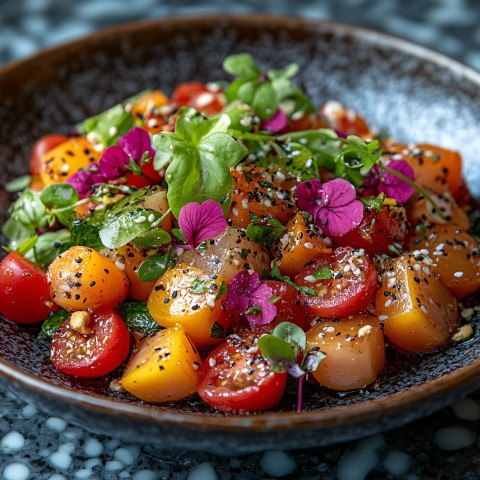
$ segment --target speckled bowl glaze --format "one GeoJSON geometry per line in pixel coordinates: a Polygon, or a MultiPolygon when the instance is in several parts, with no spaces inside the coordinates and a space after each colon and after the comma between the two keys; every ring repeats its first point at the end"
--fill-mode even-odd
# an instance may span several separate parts
{"type": "MultiPolygon", "coordinates": [[[[299,81],[318,104],[328,99],[337,99],[364,114],[371,125],[386,129],[401,141],[427,141],[460,150],[465,160],[465,176],[471,190],[480,198],[480,126],[480,74],[437,53],[392,37],[348,25],[269,17],[230,17],[210,16],[201,18],[172,18],[119,26],[7,66],[0,73],[0,184],[27,170],[29,151],[35,139],[50,132],[69,132],[73,124],[143,89],[160,88],[170,93],[176,83],[190,79],[205,80],[226,78],[221,66],[224,57],[235,52],[249,51],[266,67],[281,67],[293,61],[300,65],[299,81]]],[[[108,379],[78,380],[58,373],[48,361],[48,342],[35,340],[36,329],[24,329],[6,321],[0,321],[0,382],[7,388],[35,402],[41,409],[97,432],[170,447],[241,453],[263,449],[292,449],[326,445],[401,425],[432,412],[480,386],[480,336],[476,335],[466,344],[428,355],[410,358],[390,351],[387,369],[374,387],[359,393],[340,396],[307,384],[303,413],[295,414],[295,388],[288,392],[280,406],[273,411],[252,415],[226,415],[213,411],[197,399],[163,405],[148,405],[128,396],[115,395],[107,389],[108,379]]],[[[0,210],[3,215],[11,198],[0,189],[0,210]]]]}

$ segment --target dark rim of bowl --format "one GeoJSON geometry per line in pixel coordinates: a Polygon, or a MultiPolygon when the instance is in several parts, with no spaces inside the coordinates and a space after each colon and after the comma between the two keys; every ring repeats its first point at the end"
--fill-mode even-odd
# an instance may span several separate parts
{"type": "MultiPolygon", "coordinates": [[[[106,415],[119,415],[141,422],[151,422],[195,428],[217,430],[281,430],[322,428],[363,422],[376,419],[385,414],[394,414],[406,409],[415,407],[428,400],[439,397],[452,390],[471,384],[477,379],[480,368],[480,359],[436,379],[384,398],[319,411],[262,413],[251,415],[233,415],[222,417],[214,415],[164,411],[159,408],[149,408],[149,404],[135,405],[93,395],[89,395],[50,383],[6,362],[0,357],[0,375],[8,381],[47,397],[93,410],[106,415]]],[[[230,24],[238,27],[268,23],[270,27],[325,31],[346,35],[389,47],[421,59],[427,60],[462,76],[480,88],[480,73],[468,66],[441,53],[394,36],[365,28],[331,21],[312,21],[299,18],[261,15],[226,15],[216,14],[207,16],[175,17],[140,21],[123,24],[104,29],[80,39],[40,51],[32,56],[11,63],[0,69],[0,77],[6,77],[26,67],[31,61],[39,61],[53,54],[96,43],[108,38],[157,27],[171,28],[176,25],[207,25],[230,24]]]]}

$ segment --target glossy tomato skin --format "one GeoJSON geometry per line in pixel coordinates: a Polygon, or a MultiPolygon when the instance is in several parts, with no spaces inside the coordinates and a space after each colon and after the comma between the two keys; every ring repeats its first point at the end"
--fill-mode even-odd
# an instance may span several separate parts
{"type": "Polygon", "coordinates": [[[373,264],[363,250],[355,250],[350,247],[339,247],[331,254],[322,255],[305,268],[295,279],[295,283],[300,286],[311,288],[317,291],[317,295],[311,296],[305,293],[301,292],[301,300],[303,308],[313,315],[324,318],[344,318],[357,313],[366,307],[372,299],[377,289],[377,275],[373,264]],[[314,279],[314,273],[324,267],[331,271],[332,277],[324,279],[314,279]]]}
{"type": "Polygon", "coordinates": [[[360,225],[344,235],[332,238],[337,246],[350,246],[356,249],[364,249],[367,254],[371,257],[379,253],[390,254],[390,246],[397,243],[403,246],[407,237],[409,228],[406,212],[403,207],[391,206],[384,206],[378,211],[370,207],[365,208],[363,217],[360,225]]]}
{"type": "Polygon", "coordinates": [[[70,317],[63,323],[52,339],[50,357],[56,368],[65,373],[76,377],[85,378],[99,377],[110,372],[119,366],[127,357],[130,346],[130,336],[127,328],[121,318],[114,311],[105,311],[92,314],[88,326],[92,333],[88,335],[84,335],[76,331],[70,326],[70,317]]]}
{"type": "Polygon", "coordinates": [[[30,171],[31,175],[40,175],[41,157],[46,153],[50,151],[59,145],[65,142],[70,138],[66,136],[58,134],[50,134],[42,137],[36,141],[32,148],[30,158],[30,171]]]}
{"type": "Polygon", "coordinates": [[[223,92],[219,89],[214,90],[199,82],[192,81],[179,84],[174,91],[171,98],[172,102],[180,106],[187,106],[192,107],[201,112],[207,115],[213,115],[219,113],[225,105],[225,98],[223,92]]]}
{"type": "Polygon", "coordinates": [[[226,412],[249,412],[265,410],[272,408],[281,400],[286,384],[286,373],[276,373],[270,372],[270,363],[263,357],[255,342],[259,334],[243,332],[238,335],[231,335],[206,358],[200,371],[200,380],[197,388],[197,392],[201,399],[213,408],[226,412]]]}
{"type": "Polygon", "coordinates": [[[31,324],[45,320],[49,314],[58,310],[58,308],[52,300],[50,296],[45,273],[37,266],[16,252],[11,252],[4,258],[0,264],[0,312],[8,319],[17,323],[26,324],[31,324]]]}

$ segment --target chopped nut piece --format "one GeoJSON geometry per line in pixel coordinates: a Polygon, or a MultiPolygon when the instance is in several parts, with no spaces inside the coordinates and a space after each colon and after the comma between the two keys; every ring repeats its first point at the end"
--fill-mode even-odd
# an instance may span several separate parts
{"type": "Polygon", "coordinates": [[[369,335],[372,329],[372,326],[370,325],[365,325],[358,330],[358,337],[364,337],[369,335]]]}
{"type": "Polygon", "coordinates": [[[76,311],[78,312],[73,312],[71,316],[70,321],[71,328],[80,333],[84,335],[88,335],[92,333],[92,330],[88,328],[90,321],[90,316],[88,312],[84,311],[76,311]]]}
{"type": "Polygon", "coordinates": [[[453,342],[460,342],[468,339],[474,334],[473,329],[471,325],[469,324],[464,324],[466,325],[462,325],[452,337],[453,342]]]}

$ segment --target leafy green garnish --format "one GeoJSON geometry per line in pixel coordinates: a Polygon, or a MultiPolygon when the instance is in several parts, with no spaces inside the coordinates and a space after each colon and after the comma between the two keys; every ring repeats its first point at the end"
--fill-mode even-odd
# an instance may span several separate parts
{"type": "Polygon", "coordinates": [[[271,278],[275,280],[282,281],[293,287],[297,290],[305,293],[310,296],[315,296],[319,293],[315,289],[301,286],[297,285],[293,282],[286,276],[282,276],[278,267],[278,266],[274,265],[271,271],[271,278]]]}
{"type": "Polygon", "coordinates": [[[207,118],[193,109],[185,108],[177,119],[175,133],[161,132],[153,137],[153,144],[157,151],[154,162],[157,169],[159,164],[168,166],[165,176],[169,188],[167,195],[169,205],[176,218],[184,204],[192,202],[202,203],[208,199],[213,199],[222,206],[224,214],[228,212],[234,185],[233,179],[229,170],[239,162],[247,153],[247,149],[226,133],[230,120],[227,115],[220,115],[215,117],[207,118]]]}
{"type": "Polygon", "coordinates": [[[70,232],[66,229],[62,229],[51,232],[46,232],[37,237],[31,237],[37,239],[28,251],[23,252],[27,259],[44,268],[51,264],[56,257],[70,248],[74,244],[72,244],[70,232]]]}
{"type": "Polygon", "coordinates": [[[360,200],[364,205],[365,207],[369,208],[374,209],[376,213],[380,212],[383,206],[385,198],[385,195],[386,194],[382,193],[377,196],[372,196],[360,198],[360,200]]]}
{"type": "Polygon", "coordinates": [[[52,338],[61,325],[70,317],[70,313],[65,310],[61,309],[55,313],[45,320],[44,321],[41,326],[41,329],[38,335],[38,338],[52,338]]]}
{"type": "Polygon", "coordinates": [[[189,288],[190,293],[197,294],[201,294],[206,293],[209,289],[205,280],[201,280],[201,279],[197,277],[192,283],[190,290],[189,288]]]}
{"type": "Polygon", "coordinates": [[[161,328],[148,311],[146,302],[140,302],[133,301],[122,303],[119,308],[119,312],[127,327],[131,331],[146,333],[149,333],[157,331],[161,328]]]}
{"type": "Polygon", "coordinates": [[[314,272],[313,272],[312,276],[317,279],[327,279],[332,278],[333,274],[331,270],[327,267],[326,266],[322,266],[314,272]]]}
{"type": "Polygon", "coordinates": [[[176,262],[172,257],[173,247],[169,247],[166,254],[155,254],[149,257],[143,261],[138,270],[138,274],[140,281],[145,282],[155,281],[156,280],[167,271],[168,268],[175,266],[176,262]]]}
{"type": "Polygon", "coordinates": [[[133,239],[133,243],[146,247],[154,248],[161,246],[170,242],[172,237],[165,231],[159,228],[156,228],[143,235],[138,236],[133,239]]]}
{"type": "Polygon", "coordinates": [[[249,239],[263,245],[271,247],[280,237],[286,230],[285,226],[278,220],[273,217],[265,220],[259,219],[254,221],[248,225],[246,232],[249,239]]]}
{"type": "Polygon", "coordinates": [[[4,189],[6,192],[13,193],[22,191],[30,185],[32,178],[30,175],[24,175],[15,178],[11,180],[4,185],[4,189]]]}
{"type": "Polygon", "coordinates": [[[228,289],[226,283],[223,281],[222,281],[217,293],[215,297],[215,301],[216,301],[221,298],[221,297],[227,293],[228,293],[228,289]]]}

